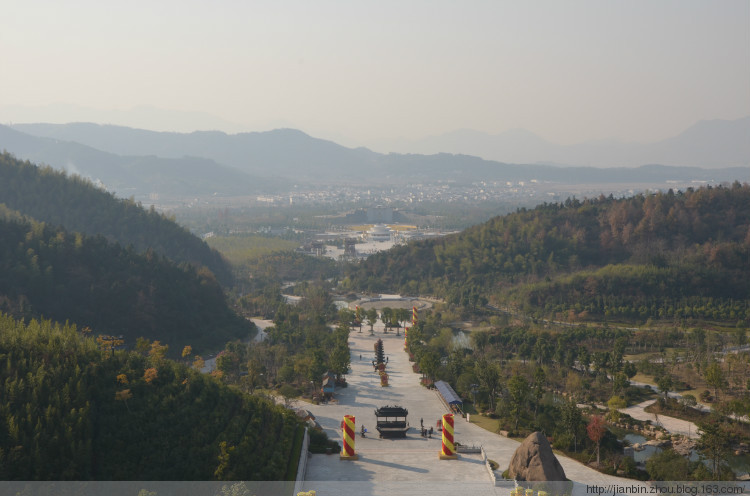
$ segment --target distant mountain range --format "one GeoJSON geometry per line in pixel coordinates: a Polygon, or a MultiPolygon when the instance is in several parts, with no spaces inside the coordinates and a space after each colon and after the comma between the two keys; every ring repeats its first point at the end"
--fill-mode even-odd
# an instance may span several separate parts
{"type": "Polygon", "coordinates": [[[133,153],[118,154],[99,148],[82,144],[83,140],[66,140],[29,134],[4,126],[0,126],[0,148],[12,153],[19,158],[33,162],[47,164],[57,169],[88,178],[123,197],[136,196],[157,192],[161,194],[183,196],[211,194],[215,192],[237,195],[256,193],[270,187],[278,187],[280,182],[252,176],[234,168],[219,164],[209,158],[183,155],[179,158],[133,153]]]}
{"type": "MultiPolygon", "coordinates": [[[[204,131],[189,133],[157,132],[117,126],[82,123],[67,124],[19,124],[12,127],[0,126],[0,147],[21,158],[44,163],[98,181],[121,196],[146,195],[153,193],[188,196],[213,194],[238,195],[287,190],[293,184],[339,184],[396,185],[443,182],[462,184],[484,181],[532,181],[566,184],[636,183],[662,185],[669,181],[750,181],[749,151],[744,160],[707,162],[705,168],[650,165],[633,168],[564,167],[539,164],[519,165],[487,160],[472,155],[441,153],[431,155],[409,154],[380,154],[364,148],[349,148],[290,129],[234,134],[204,131]],[[711,168],[726,162],[739,164],[733,167],[711,168]]],[[[685,156],[711,155],[702,148],[713,137],[726,148],[739,149],[740,128],[750,122],[750,118],[729,125],[734,131],[719,131],[717,125],[699,125],[673,140],[675,149],[682,149],[685,156]]],[[[530,150],[534,148],[545,149],[542,140],[524,131],[500,136],[508,143],[513,142],[530,150]]],[[[599,152],[605,155],[603,144],[599,152]]]]}
{"type": "Polygon", "coordinates": [[[516,163],[544,163],[548,164],[602,167],[632,167],[647,164],[656,164],[676,166],[691,166],[711,169],[744,166],[750,166],[750,116],[735,120],[706,120],[698,122],[677,136],[654,143],[624,143],[611,140],[589,142],[571,145],[560,145],[552,143],[526,130],[518,129],[494,135],[472,130],[459,130],[402,144],[399,149],[413,153],[433,154],[438,152],[475,155],[485,159],[516,163]]]}
{"type": "Polygon", "coordinates": [[[30,124],[12,126],[17,130],[34,136],[54,139],[63,142],[77,142],[96,149],[123,156],[151,156],[169,159],[182,159],[186,157],[202,157],[247,173],[269,178],[273,177],[312,182],[336,180],[345,182],[351,177],[359,181],[372,175],[368,172],[360,173],[363,168],[377,167],[381,155],[363,148],[350,149],[329,141],[314,138],[298,130],[282,129],[265,132],[230,134],[217,131],[198,131],[190,133],[157,132],[117,126],[82,123],[66,124],[30,124]]]}

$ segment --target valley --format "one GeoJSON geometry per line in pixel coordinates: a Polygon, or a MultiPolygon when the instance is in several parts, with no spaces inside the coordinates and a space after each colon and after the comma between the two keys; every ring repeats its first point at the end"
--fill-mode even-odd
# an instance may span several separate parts
{"type": "MultiPolygon", "coordinates": [[[[293,481],[302,424],[283,406],[298,403],[314,413],[322,430],[311,435],[310,451],[340,450],[339,418],[347,407],[364,420],[377,402],[398,401],[423,419],[444,408],[430,388],[438,380],[449,383],[464,400],[464,412],[473,419],[456,430],[502,466],[522,438],[537,430],[546,433],[576,482],[674,477],[712,480],[744,477],[748,469],[734,461],[747,444],[748,366],[746,349],[750,292],[747,278],[750,189],[741,183],[645,193],[566,200],[510,210],[466,229],[410,240],[361,260],[312,256],[294,248],[314,240],[319,230],[367,229],[368,216],[388,216],[438,231],[437,225],[456,227],[491,212],[491,202],[459,221],[472,207],[469,197],[456,198],[457,210],[432,211],[455,187],[419,188],[419,209],[368,206],[364,198],[350,199],[358,207],[342,215],[334,197],[300,195],[286,207],[267,200],[263,206],[191,207],[177,217],[104,193],[79,178],[17,160],[4,154],[3,275],[0,280],[1,306],[8,319],[73,321],[85,349],[113,371],[114,383],[94,386],[105,394],[82,391],[75,400],[97,404],[86,423],[112,425],[98,416],[116,414],[123,426],[151,414],[148,430],[169,421],[170,415],[145,413],[172,398],[193,382],[241,402],[279,403],[273,413],[251,413],[245,426],[230,417],[216,418],[214,428],[228,431],[200,449],[214,452],[199,478],[266,480],[272,465],[260,464],[251,473],[240,468],[255,422],[264,415],[281,415],[286,455],[274,454],[273,479],[293,481]],[[712,412],[689,427],[696,458],[682,458],[669,476],[665,469],[685,433],[666,430],[650,417],[687,416],[699,401],[712,412]],[[385,340],[391,361],[388,387],[373,384],[367,349],[377,337],[385,340]],[[661,441],[665,448],[640,463],[622,454],[628,434],[661,441]],[[341,381],[333,402],[322,403],[325,372],[341,381]],[[394,293],[429,300],[410,323],[409,303],[395,300],[394,293]],[[586,432],[596,418],[607,427],[598,445],[586,432]],[[203,241],[173,222],[176,217],[209,236],[203,241]],[[654,384],[654,391],[635,386],[637,380],[654,384]],[[150,226],[156,236],[146,236],[138,223],[150,226]],[[132,399],[147,392],[148,404],[132,399]]],[[[346,484],[327,480],[335,476],[384,488],[427,475],[438,491],[440,473],[433,474],[433,462],[418,462],[429,439],[406,439],[407,451],[384,449],[368,437],[361,446],[366,463],[349,475],[338,475],[329,455],[312,455],[305,487],[331,483],[329,491],[348,491],[346,484]]],[[[1,441],[17,442],[34,437],[34,415],[20,423],[17,408],[29,408],[15,360],[17,348],[10,339],[0,353],[6,362],[6,391],[20,399],[6,406],[1,441]]],[[[102,478],[107,472],[85,464],[47,475],[58,478],[102,478]]],[[[133,467],[115,472],[124,480],[137,473],[176,474],[171,467],[133,467]]],[[[34,453],[26,440],[5,464],[15,468],[34,453]]],[[[4,477],[43,477],[12,468],[4,477]]],[[[126,432],[116,434],[97,430],[91,444],[126,432]]],[[[94,456],[84,449],[73,460],[94,456]]],[[[86,429],[74,432],[88,443],[86,429]]],[[[28,357],[37,357],[33,340],[28,357]]]]}

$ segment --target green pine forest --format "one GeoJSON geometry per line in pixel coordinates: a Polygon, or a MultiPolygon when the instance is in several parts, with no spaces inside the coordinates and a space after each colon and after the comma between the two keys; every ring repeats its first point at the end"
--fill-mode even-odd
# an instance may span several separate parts
{"type": "Polygon", "coordinates": [[[229,305],[227,292],[234,277],[228,263],[205,243],[169,219],[127,200],[119,200],[84,180],[18,160],[5,153],[0,158],[0,480],[290,480],[295,475],[303,429],[295,415],[264,397],[246,394],[216,377],[199,372],[205,361],[198,355],[253,336],[256,328],[229,305]]]}
{"type": "Polygon", "coordinates": [[[140,336],[170,345],[173,356],[188,344],[198,352],[222,346],[227,341],[248,336],[254,331],[253,325],[235,314],[228,305],[222,288],[208,269],[187,264],[176,265],[152,251],[140,255],[131,247],[126,248],[110,243],[102,236],[90,237],[24,218],[0,206],[0,310],[22,318],[48,318],[61,322],[69,321],[93,329],[95,333],[120,337],[131,347],[140,336]]]}
{"type": "Polygon", "coordinates": [[[430,294],[444,298],[449,303],[473,310],[487,303],[535,317],[569,321],[618,321],[642,323],[650,319],[673,321],[697,320],[736,323],[750,318],[750,185],[734,185],[644,194],[622,199],[603,197],[543,205],[496,218],[453,236],[406,245],[375,255],[349,270],[343,286],[374,292],[400,292],[404,294],[430,294]]]}
{"type": "Polygon", "coordinates": [[[178,263],[186,262],[196,266],[206,266],[223,285],[232,284],[232,273],[229,263],[217,252],[187,230],[153,209],[147,211],[132,200],[118,199],[112,194],[75,175],[69,175],[46,166],[38,166],[27,161],[18,160],[8,153],[1,153],[0,158],[0,203],[38,221],[64,228],[69,231],[94,236],[100,235],[125,247],[132,246],[134,250],[141,253],[150,250],[178,263]]]}
{"type": "Polygon", "coordinates": [[[0,480],[284,480],[296,470],[295,444],[303,432],[294,413],[262,398],[243,394],[183,364],[164,358],[162,347],[156,345],[143,352],[102,350],[93,338],[84,336],[74,325],[32,320],[26,323],[0,313],[0,480]]]}

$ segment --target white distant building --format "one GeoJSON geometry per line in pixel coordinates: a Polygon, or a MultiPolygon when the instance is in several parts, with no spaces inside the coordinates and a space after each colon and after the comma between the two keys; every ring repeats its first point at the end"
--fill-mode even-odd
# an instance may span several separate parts
{"type": "Polygon", "coordinates": [[[391,241],[392,230],[383,224],[375,224],[368,232],[367,230],[366,236],[369,241],[376,242],[386,242],[391,241]]]}
{"type": "Polygon", "coordinates": [[[401,295],[395,294],[380,294],[379,297],[380,300],[400,300],[402,299],[401,295]]]}

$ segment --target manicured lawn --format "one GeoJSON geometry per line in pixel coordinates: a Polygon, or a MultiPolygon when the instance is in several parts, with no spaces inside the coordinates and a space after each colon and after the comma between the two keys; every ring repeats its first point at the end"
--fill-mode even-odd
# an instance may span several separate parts
{"type": "Polygon", "coordinates": [[[500,422],[496,419],[492,419],[488,417],[482,415],[476,414],[470,414],[470,422],[479,426],[488,431],[493,433],[497,433],[500,422]]]}
{"type": "Polygon", "coordinates": [[[492,419],[483,415],[479,414],[472,403],[464,403],[464,411],[470,415],[470,422],[479,426],[488,431],[493,433],[497,433],[499,425],[500,424],[498,419],[492,419]]]}
{"type": "Polygon", "coordinates": [[[643,373],[639,372],[631,379],[634,381],[652,385],[656,385],[656,384],[653,377],[648,375],[644,375],[643,373]]]}

